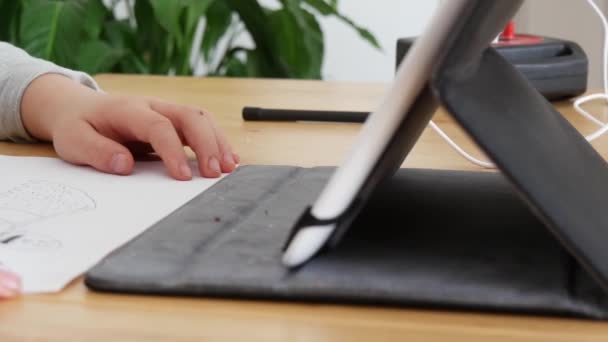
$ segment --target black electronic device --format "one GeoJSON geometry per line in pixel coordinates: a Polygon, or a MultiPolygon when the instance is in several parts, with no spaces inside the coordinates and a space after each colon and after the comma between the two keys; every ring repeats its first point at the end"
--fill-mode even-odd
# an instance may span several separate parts
{"type": "MultiPolygon", "coordinates": [[[[587,89],[588,67],[588,58],[584,51],[577,43],[565,40],[529,35],[515,35],[515,39],[505,40],[500,40],[492,45],[497,52],[516,67],[544,97],[550,100],[555,100],[573,97],[583,94],[587,89]]],[[[398,67],[414,42],[415,38],[402,38],[397,41],[396,63],[398,67]]]]}

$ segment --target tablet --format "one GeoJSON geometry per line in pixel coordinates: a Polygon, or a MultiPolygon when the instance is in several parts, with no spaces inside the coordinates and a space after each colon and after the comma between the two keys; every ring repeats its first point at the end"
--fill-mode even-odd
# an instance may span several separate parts
{"type": "Polygon", "coordinates": [[[295,225],[285,246],[282,261],[286,267],[297,267],[309,260],[325,246],[330,246],[337,242],[365,204],[370,195],[380,182],[391,177],[399,168],[431,119],[437,108],[437,102],[429,87],[433,71],[441,62],[471,16],[479,16],[486,13],[494,19],[491,23],[479,28],[487,38],[486,47],[498,35],[519,8],[522,1],[449,0],[441,3],[425,31],[416,42],[399,67],[393,85],[386,95],[378,109],[372,113],[362,128],[349,155],[332,176],[316,201],[303,215],[295,225]]]}

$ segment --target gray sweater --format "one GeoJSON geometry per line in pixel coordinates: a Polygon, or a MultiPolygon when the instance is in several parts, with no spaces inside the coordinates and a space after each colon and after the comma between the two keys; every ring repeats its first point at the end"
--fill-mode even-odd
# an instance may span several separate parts
{"type": "Polygon", "coordinates": [[[0,140],[11,140],[17,142],[30,142],[35,141],[28,133],[23,125],[20,112],[21,100],[24,92],[30,83],[38,77],[45,74],[52,73],[63,75],[77,82],[97,90],[99,89],[94,80],[87,74],[63,68],[49,62],[30,56],[26,52],[7,43],[0,42],[0,140]]]}

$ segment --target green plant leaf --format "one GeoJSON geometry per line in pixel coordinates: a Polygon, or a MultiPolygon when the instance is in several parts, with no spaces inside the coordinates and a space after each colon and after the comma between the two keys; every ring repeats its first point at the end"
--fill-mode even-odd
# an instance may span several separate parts
{"type": "Polygon", "coordinates": [[[241,77],[247,75],[247,67],[240,59],[235,56],[231,56],[225,63],[225,69],[222,76],[233,77],[241,77]]]}
{"type": "Polygon", "coordinates": [[[136,0],[134,8],[134,14],[136,19],[137,51],[141,54],[141,58],[148,67],[151,74],[166,74],[170,68],[170,56],[166,56],[166,47],[169,42],[167,31],[156,21],[154,11],[149,1],[145,0],[136,0]]]}
{"type": "Polygon", "coordinates": [[[104,24],[103,37],[112,47],[117,48],[124,51],[124,56],[120,59],[118,68],[111,69],[113,71],[127,73],[148,74],[150,71],[147,65],[142,59],[142,52],[138,50],[136,31],[129,23],[129,19],[123,20],[109,21],[104,24]]]}
{"type": "MultiPolygon", "coordinates": [[[[24,8],[21,18],[21,28],[20,33],[23,48],[32,55],[49,60],[53,59],[55,50],[69,51],[68,47],[76,46],[80,38],[77,30],[71,30],[61,25],[70,22],[78,27],[82,23],[83,13],[78,5],[75,7],[63,2],[30,0],[23,1],[24,8]],[[62,35],[63,40],[57,38],[62,35]]],[[[69,60],[69,56],[62,56],[60,51],[55,62],[68,66],[69,60]]]]}
{"type": "Polygon", "coordinates": [[[13,43],[17,42],[16,30],[15,29],[17,26],[19,15],[19,9],[20,2],[13,0],[0,0],[0,41],[4,41],[13,43]]]}
{"type": "Polygon", "coordinates": [[[125,50],[114,48],[105,42],[98,40],[84,43],[80,47],[76,62],[76,68],[88,73],[93,74],[110,71],[126,54],[125,50]]]}
{"type": "Polygon", "coordinates": [[[206,61],[209,61],[213,51],[220,39],[227,31],[230,26],[232,17],[232,11],[226,4],[224,1],[215,1],[209,8],[206,14],[206,24],[201,47],[203,55],[206,61]]]}
{"type": "Polygon", "coordinates": [[[286,7],[285,8],[293,13],[296,20],[301,31],[301,38],[304,44],[305,50],[307,52],[308,64],[308,69],[300,76],[304,78],[312,78],[317,79],[321,78],[321,70],[324,53],[324,39],[322,30],[315,16],[311,13],[301,7],[301,1],[295,0],[282,0],[286,7]]]}
{"type": "Polygon", "coordinates": [[[328,3],[324,0],[302,0],[306,3],[313,8],[322,15],[324,16],[333,15],[337,13],[337,4],[328,3]]]}
{"type": "Polygon", "coordinates": [[[185,52],[184,45],[185,37],[180,24],[180,19],[183,9],[182,2],[178,0],[149,0],[154,12],[154,17],[158,23],[168,34],[164,41],[158,41],[152,44],[157,44],[163,48],[161,52],[163,57],[160,64],[158,66],[160,71],[165,74],[172,70],[177,70],[181,71],[181,67],[177,66],[183,60],[177,55],[180,51],[185,52]]]}
{"type": "Polygon", "coordinates": [[[257,1],[229,0],[224,0],[238,15],[247,29],[256,45],[256,52],[248,53],[256,60],[250,63],[249,58],[247,63],[248,69],[253,68],[252,70],[256,68],[260,70],[263,69],[267,77],[279,77],[283,78],[292,76],[287,65],[279,54],[275,50],[273,34],[268,23],[268,18],[264,10],[257,1]],[[261,65],[265,66],[257,68],[261,65]]]}
{"type": "Polygon", "coordinates": [[[245,61],[246,72],[245,76],[250,77],[275,78],[276,77],[286,77],[275,73],[277,72],[273,65],[269,61],[258,49],[254,50],[248,50],[246,53],[246,63],[245,61]]]}
{"type": "Polygon", "coordinates": [[[382,48],[380,44],[372,33],[368,30],[356,24],[351,20],[348,18],[343,16],[339,16],[341,19],[347,23],[356,30],[363,39],[367,41],[377,49],[382,51],[382,48]]]}
{"type": "MultiPolygon", "coordinates": [[[[183,2],[179,0],[149,0],[154,12],[155,17],[158,22],[177,42],[178,46],[183,46],[185,36],[180,23],[180,19],[183,12],[184,6],[183,2]]],[[[143,1],[139,0],[136,2],[143,1]]]]}
{"type": "Polygon", "coordinates": [[[338,10],[336,1],[331,1],[328,3],[324,0],[303,0],[309,5],[321,14],[325,16],[334,15],[340,19],[348,25],[357,31],[362,38],[367,41],[377,49],[382,50],[381,46],[373,34],[368,30],[358,25],[353,21],[349,18],[341,14],[338,10]]]}
{"type": "Polygon", "coordinates": [[[106,7],[103,0],[0,0],[0,39],[11,41],[24,48],[31,54],[70,68],[78,68],[93,73],[109,71],[120,72],[166,74],[170,71],[182,75],[191,74],[191,49],[195,31],[201,16],[206,16],[207,22],[201,45],[201,52],[208,61],[214,56],[222,57],[219,64],[210,67],[210,73],[234,76],[320,78],[324,51],[324,36],[317,20],[318,15],[335,16],[356,30],[366,40],[375,46],[380,47],[371,33],[340,13],[337,5],[339,0],[278,0],[284,6],[276,11],[262,6],[260,0],[134,0],[133,13],[128,20],[115,19],[111,9],[106,7]],[[234,38],[240,35],[242,25],[254,42],[256,48],[248,49],[234,45],[234,38]],[[217,51],[218,44],[228,34],[230,39],[226,51],[217,51]],[[241,21],[233,20],[236,14],[241,21]]]}
{"type": "Polygon", "coordinates": [[[320,72],[323,54],[323,40],[319,25],[311,14],[304,10],[300,7],[298,1],[289,0],[283,1],[285,8],[275,11],[269,15],[269,22],[275,33],[275,49],[282,56],[289,67],[293,77],[302,78],[320,78],[320,72]]]}
{"type": "Polygon", "coordinates": [[[169,66],[176,74],[185,75],[191,73],[190,60],[191,49],[193,37],[198,20],[205,12],[214,0],[149,0],[154,13],[156,20],[160,25],[169,35],[164,45],[165,58],[164,61],[169,61],[169,66]]]}
{"type": "Polygon", "coordinates": [[[306,43],[309,47],[310,54],[309,55],[310,60],[309,63],[310,70],[306,78],[321,79],[321,70],[323,63],[323,59],[325,51],[324,44],[324,35],[318,21],[315,16],[307,11],[303,10],[302,15],[306,21],[307,25],[306,36],[305,34],[306,43]]]}
{"type": "Polygon", "coordinates": [[[95,0],[52,1],[48,0],[23,0],[23,10],[20,25],[20,33],[21,45],[32,55],[53,61],[63,66],[70,67],[75,67],[75,53],[74,48],[80,45],[86,23],[87,9],[95,0]]]}
{"type": "Polygon", "coordinates": [[[112,46],[125,49],[130,48],[128,49],[136,50],[135,34],[135,30],[131,26],[128,20],[119,20],[106,22],[103,27],[104,29],[104,37],[112,46]]]}
{"type": "Polygon", "coordinates": [[[20,43],[20,24],[21,20],[22,6],[23,6],[21,2],[18,2],[17,8],[14,13],[14,17],[12,19],[10,30],[10,40],[13,44],[17,44],[20,43]]]}
{"type": "Polygon", "coordinates": [[[111,11],[103,4],[102,0],[85,0],[87,1],[78,0],[82,2],[85,7],[85,17],[83,21],[84,25],[81,27],[87,36],[86,38],[91,39],[97,39],[100,35],[103,28],[103,23],[106,17],[111,15],[111,11]]]}
{"type": "Polygon", "coordinates": [[[197,25],[200,18],[207,13],[209,9],[212,4],[218,2],[222,3],[224,1],[208,0],[184,0],[186,8],[186,30],[188,35],[192,35],[197,25]]]}

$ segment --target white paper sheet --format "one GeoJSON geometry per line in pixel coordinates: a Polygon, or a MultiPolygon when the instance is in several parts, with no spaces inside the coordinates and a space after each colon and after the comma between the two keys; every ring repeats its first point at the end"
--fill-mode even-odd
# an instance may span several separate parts
{"type": "Polygon", "coordinates": [[[16,157],[0,156],[0,267],[7,268],[22,276],[24,293],[57,292],[116,248],[127,242],[218,181],[196,177],[191,181],[184,182],[171,179],[165,171],[161,162],[137,162],[134,174],[127,176],[117,176],[101,173],[88,167],[74,166],[54,158],[16,157]]]}

